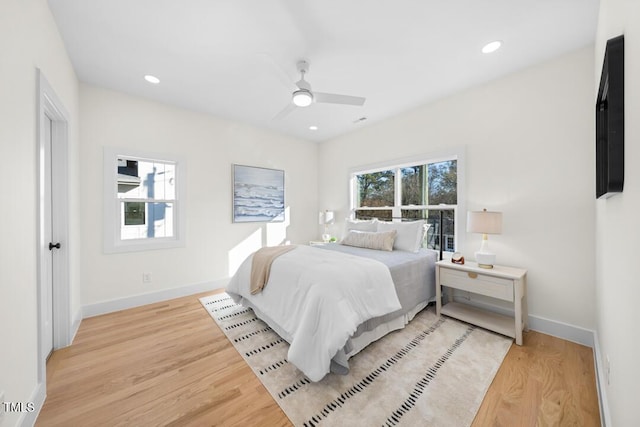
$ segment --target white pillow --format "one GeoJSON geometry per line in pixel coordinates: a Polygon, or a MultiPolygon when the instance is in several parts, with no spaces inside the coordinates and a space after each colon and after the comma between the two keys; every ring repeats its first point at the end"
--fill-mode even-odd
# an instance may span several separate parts
{"type": "Polygon", "coordinates": [[[345,245],[358,247],[379,250],[392,251],[397,233],[396,229],[384,232],[374,232],[351,230],[344,239],[342,239],[341,244],[345,245]]]}
{"type": "Polygon", "coordinates": [[[393,248],[396,250],[400,250],[412,252],[417,252],[421,247],[424,234],[424,220],[417,220],[419,221],[405,222],[392,222],[380,221],[377,225],[377,229],[379,232],[384,231],[396,230],[397,234],[393,248]]]}
{"type": "Polygon", "coordinates": [[[375,218],[371,220],[354,220],[347,218],[345,222],[345,236],[351,230],[374,232],[378,231],[377,230],[377,225],[378,221],[375,218]]]}

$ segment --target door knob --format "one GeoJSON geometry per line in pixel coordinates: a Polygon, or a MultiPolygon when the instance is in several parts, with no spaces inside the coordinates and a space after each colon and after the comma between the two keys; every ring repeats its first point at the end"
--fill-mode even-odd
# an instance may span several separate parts
{"type": "Polygon", "coordinates": [[[59,242],[55,244],[54,244],[50,242],[49,245],[49,250],[52,250],[54,248],[59,249],[61,248],[61,244],[59,242]]]}

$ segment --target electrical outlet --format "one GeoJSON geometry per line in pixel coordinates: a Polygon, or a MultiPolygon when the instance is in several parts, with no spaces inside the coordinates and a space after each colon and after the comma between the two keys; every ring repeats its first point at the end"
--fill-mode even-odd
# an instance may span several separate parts
{"type": "Polygon", "coordinates": [[[152,273],[150,272],[144,272],[142,275],[142,279],[143,283],[151,283],[152,281],[152,273]]]}
{"type": "Polygon", "coordinates": [[[610,381],[611,367],[609,356],[607,355],[605,359],[605,373],[607,385],[610,385],[610,381]]]}

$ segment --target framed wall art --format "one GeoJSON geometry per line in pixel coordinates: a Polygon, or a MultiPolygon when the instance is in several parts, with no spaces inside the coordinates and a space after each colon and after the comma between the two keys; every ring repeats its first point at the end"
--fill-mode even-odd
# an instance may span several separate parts
{"type": "Polygon", "coordinates": [[[239,165],[233,164],[233,223],[252,222],[284,222],[285,193],[284,170],[239,165]]]}

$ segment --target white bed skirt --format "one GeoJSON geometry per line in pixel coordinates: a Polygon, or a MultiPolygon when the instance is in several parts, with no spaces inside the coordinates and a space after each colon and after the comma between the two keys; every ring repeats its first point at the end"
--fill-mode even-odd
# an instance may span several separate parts
{"type": "Polygon", "coordinates": [[[393,331],[402,329],[422,310],[428,305],[428,301],[423,301],[410,310],[408,312],[379,325],[372,330],[363,332],[357,337],[350,338],[348,345],[351,349],[347,354],[344,349],[339,351],[333,358],[331,366],[331,372],[339,374],[345,374],[349,371],[346,367],[349,359],[361,351],[367,346],[383,337],[393,331]]]}

